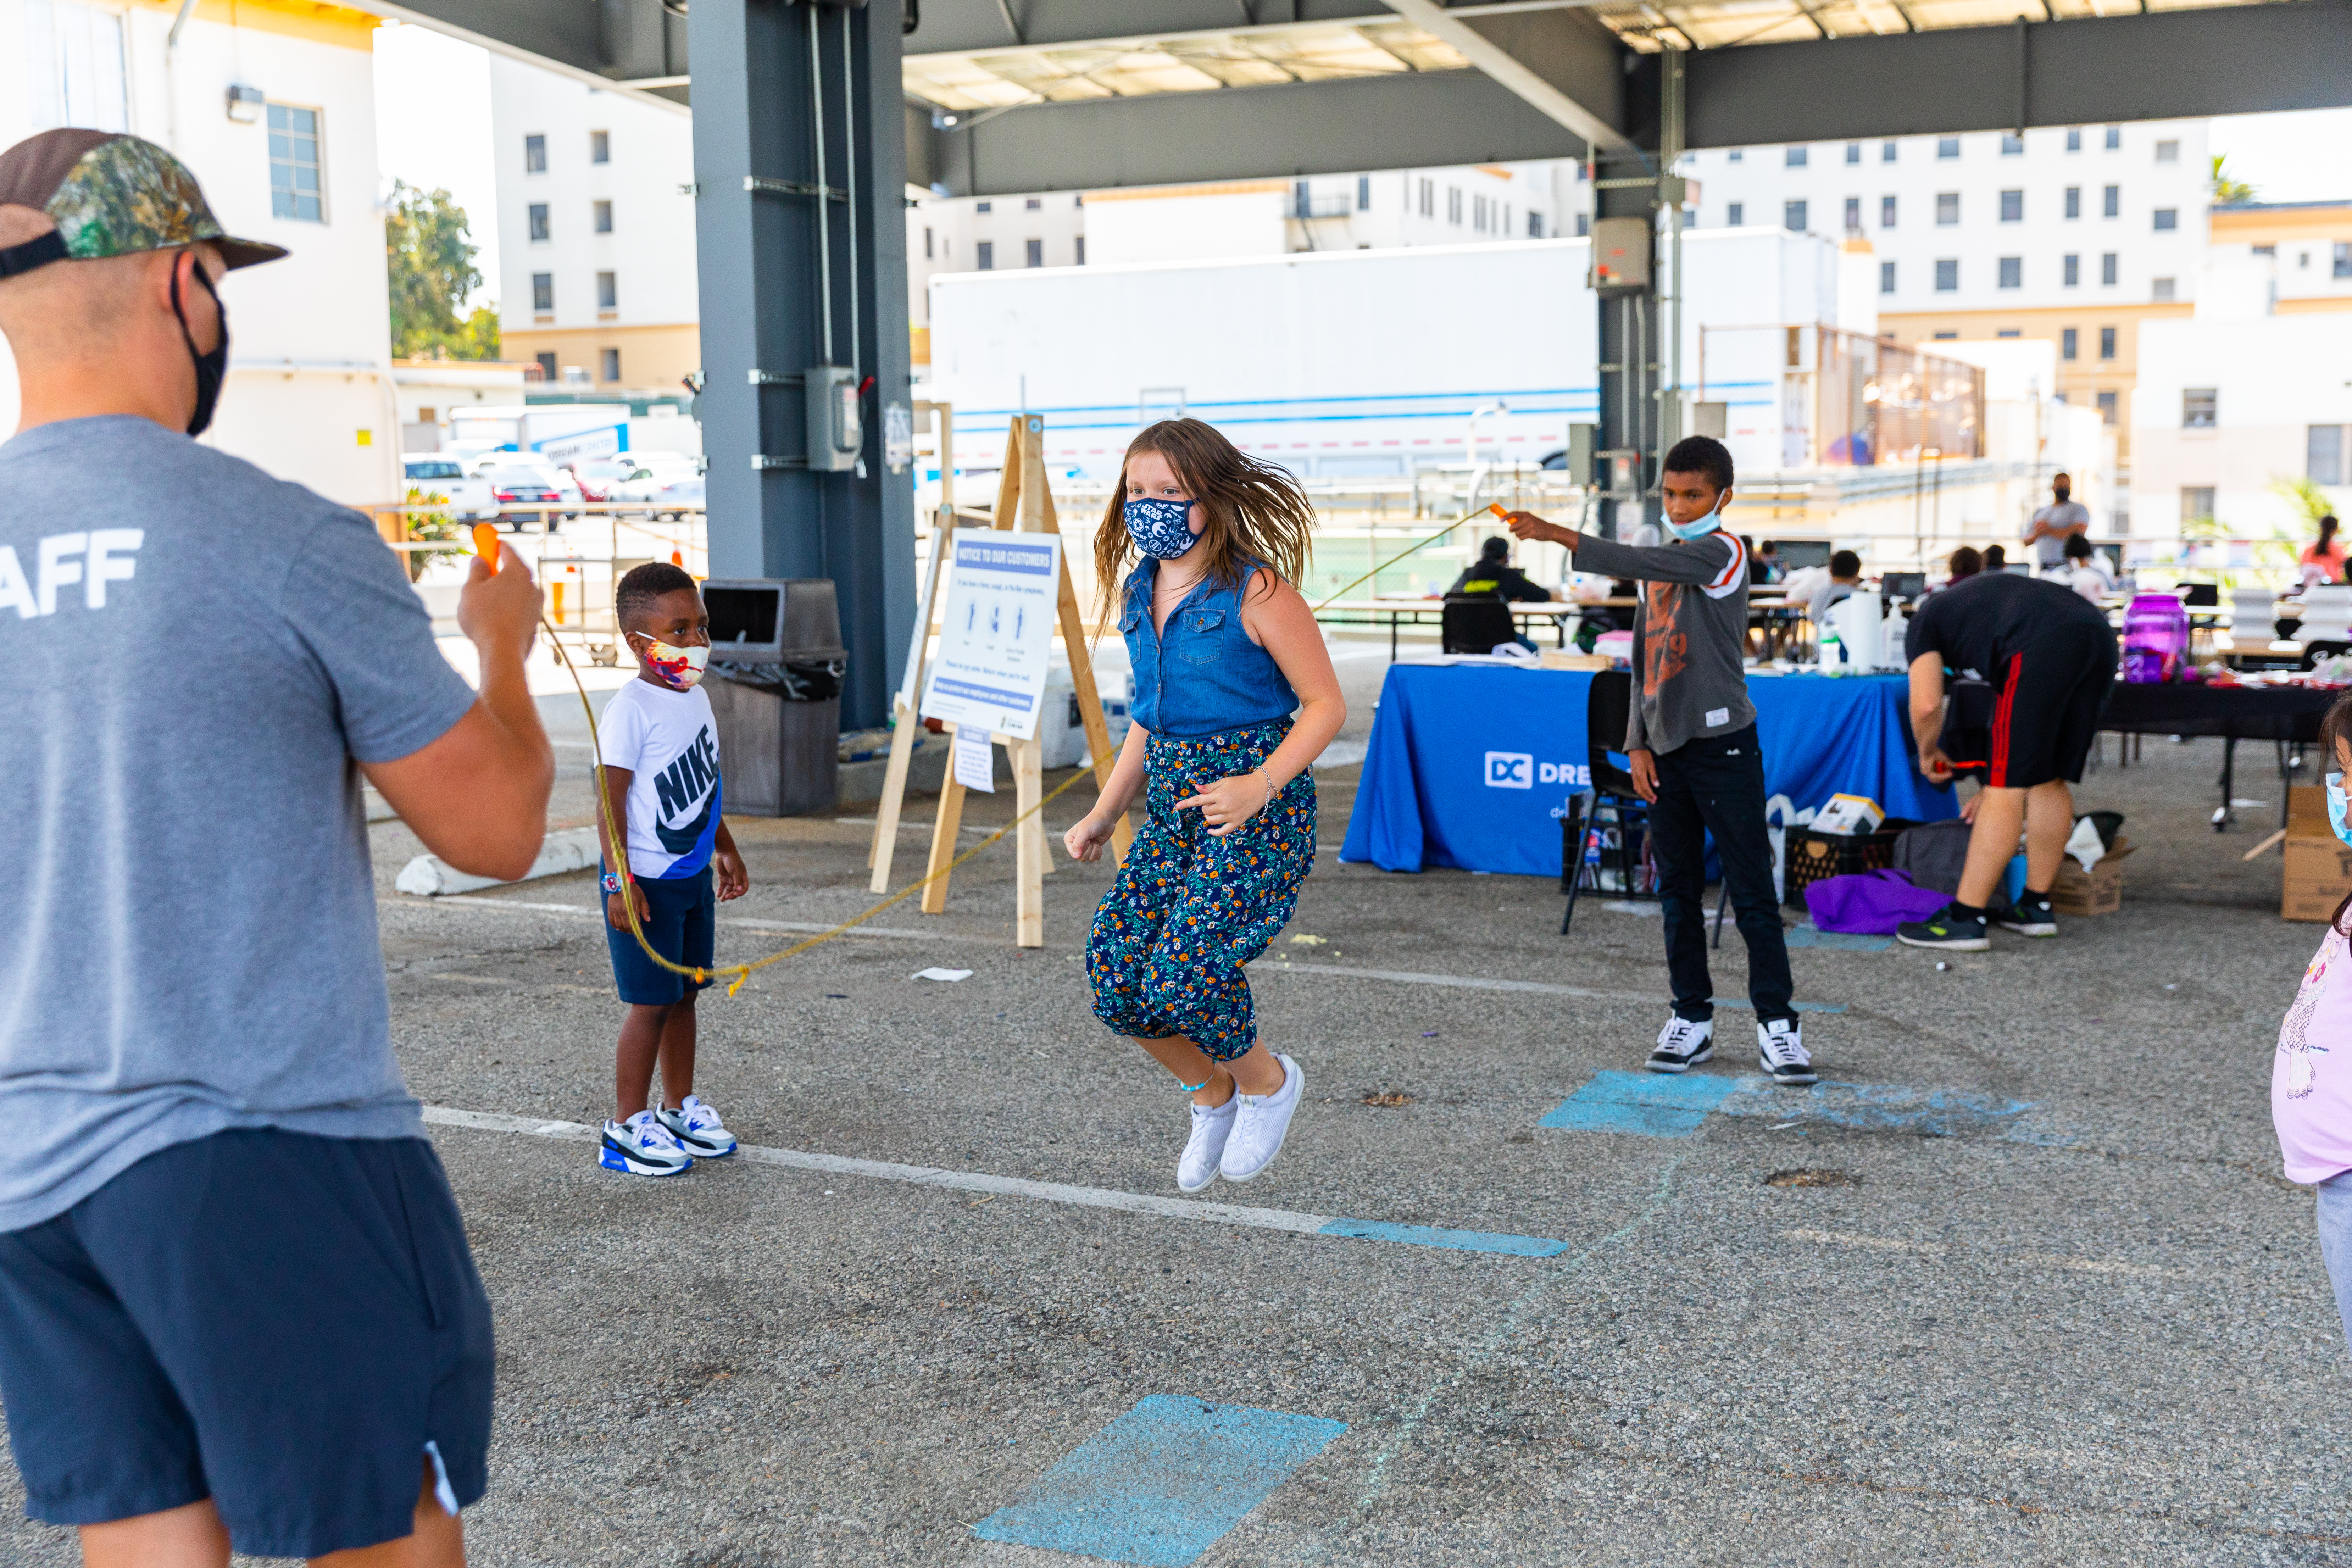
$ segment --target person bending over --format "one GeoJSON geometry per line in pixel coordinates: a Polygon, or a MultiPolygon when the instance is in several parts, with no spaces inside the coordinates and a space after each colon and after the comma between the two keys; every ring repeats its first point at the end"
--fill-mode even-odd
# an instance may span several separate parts
{"type": "Polygon", "coordinates": [[[1713,832],[1741,934],[1747,945],[1760,1065],[1779,1084],[1809,1086],[1816,1078],[1791,1003],[1792,984],[1772,878],[1760,742],[1743,671],[1748,576],[1746,548],[1720,526],[1734,479],[1731,455],[1714,438],[1694,436],[1677,443],[1665,456],[1661,480],[1666,526],[1676,542],[1653,547],[1628,546],[1582,534],[1523,511],[1510,514],[1513,534],[1564,543],[1582,569],[1621,574],[1646,584],[1634,621],[1633,667],[1639,682],[1625,744],[1635,788],[1651,805],[1649,833],[1658,874],[1674,1008],[1646,1064],[1654,1071],[1680,1073],[1710,1058],[1713,1047],[1714,992],[1707,963],[1703,904],[1705,834],[1713,832]]]}
{"type": "Polygon", "coordinates": [[[1168,1068],[1191,1097],[1191,1128],[1176,1173],[1181,1191],[1255,1179],[1278,1154],[1304,1088],[1299,1063],[1260,1041],[1244,965],[1259,956],[1288,921],[1313,860],[1316,793],[1308,765],[1343,725],[1346,707],[1319,628],[1294,584],[1304,569],[1314,524],[1313,508],[1286,470],[1244,454],[1210,424],[1182,417],[1156,423],[1133,439],[1097,536],[1096,563],[1106,602],[1137,552],[1143,557],[1119,590],[1119,622],[1135,674],[1131,728],[1093,811],[1065,835],[1072,859],[1095,861],[1134,796],[1145,794],[1146,818],[1093,919],[1086,958],[1097,1017],[1168,1068]]]}
{"type": "Polygon", "coordinates": [[[718,1111],[694,1093],[698,994],[709,983],[680,975],[652,962],[630,929],[625,900],[633,900],[645,940],[669,963],[702,968],[713,961],[715,901],[740,898],[748,889],[748,875],[723,817],[715,723],[709,697],[698,686],[709,650],[709,618],[693,578],[674,563],[648,562],[631,570],[615,587],[615,614],[625,641],[639,663],[638,678],[614,694],[598,721],[598,739],[614,833],[604,847],[608,946],[620,998],[628,1007],[616,1047],[614,1118],[603,1125],[599,1159],[603,1168],[654,1177],[682,1173],[698,1158],[724,1158],[738,1147],[718,1111]],[[648,1104],[657,1058],[663,1100],[648,1104]],[[613,839],[625,847],[626,874],[621,874],[613,839]]]}
{"type": "Polygon", "coordinates": [[[1984,681],[1996,689],[1984,790],[1970,803],[1972,828],[1958,895],[1939,914],[1898,927],[1897,939],[1909,945],[1978,952],[1989,948],[1988,923],[1997,887],[2024,830],[2027,857],[2026,889],[2015,904],[1990,916],[2004,928],[2032,937],[2055,936],[2057,930],[2049,895],[2074,816],[2069,784],[2080,780],[2118,658],[2116,636],[2100,609],[2056,581],[1990,573],[1979,574],[1929,599],[1912,618],[1906,635],[1911,718],[1922,773],[1939,784],[1953,778],[1957,766],[1942,747],[1947,676],[1984,681]]]}

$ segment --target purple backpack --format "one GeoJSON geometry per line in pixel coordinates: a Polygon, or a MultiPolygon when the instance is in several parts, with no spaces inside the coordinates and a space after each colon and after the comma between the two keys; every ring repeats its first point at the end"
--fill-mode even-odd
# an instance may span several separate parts
{"type": "Polygon", "coordinates": [[[1945,908],[1949,895],[1916,886],[1905,871],[1895,869],[1879,869],[1858,874],[1828,878],[1806,886],[1804,899],[1817,931],[1853,934],[1892,935],[1900,922],[1926,919],[1945,908]]]}

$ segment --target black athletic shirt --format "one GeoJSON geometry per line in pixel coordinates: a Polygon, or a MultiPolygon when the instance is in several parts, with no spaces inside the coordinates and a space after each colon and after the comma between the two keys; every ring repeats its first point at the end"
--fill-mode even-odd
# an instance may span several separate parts
{"type": "Polygon", "coordinates": [[[1931,651],[1940,655],[1948,669],[1968,678],[1997,681],[2011,656],[2027,649],[2052,629],[2072,623],[2093,626],[2113,637],[2102,610],[2063,584],[2009,573],[1980,573],[1927,598],[1910,620],[1905,640],[1906,663],[1931,651]]]}
{"type": "Polygon", "coordinates": [[[1518,566],[1484,559],[1463,572],[1446,592],[1450,594],[1490,596],[1515,602],[1548,602],[1553,597],[1549,591],[1529,581],[1518,566]]]}

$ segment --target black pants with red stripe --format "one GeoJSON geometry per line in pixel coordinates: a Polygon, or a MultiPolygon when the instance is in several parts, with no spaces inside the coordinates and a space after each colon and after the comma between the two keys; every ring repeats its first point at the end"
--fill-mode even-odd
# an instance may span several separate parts
{"type": "Polygon", "coordinates": [[[2063,622],[2046,628],[2011,658],[1996,678],[2000,685],[1994,709],[1986,784],[1995,788],[2029,788],[2058,779],[2079,784],[2096,731],[2099,713],[2116,672],[2117,655],[2115,635],[2109,628],[2083,622],[2063,622]]]}
{"type": "Polygon", "coordinates": [[[1792,984],[1780,910],[1773,891],[1761,750],[1756,725],[1733,733],[1692,740],[1675,750],[1656,754],[1657,798],[1649,814],[1675,1016],[1697,1022],[1714,1016],[1704,896],[1705,836],[1712,831],[1737,923],[1748,952],[1749,997],[1759,1023],[1795,1016],[1790,1005],[1792,984]]]}

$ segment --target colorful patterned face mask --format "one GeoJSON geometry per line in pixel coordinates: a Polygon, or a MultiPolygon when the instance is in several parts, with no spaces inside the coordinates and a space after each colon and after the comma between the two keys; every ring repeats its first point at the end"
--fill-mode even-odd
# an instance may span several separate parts
{"type": "Polygon", "coordinates": [[[642,657],[646,667],[662,684],[681,691],[691,689],[701,679],[709,659],[709,650],[706,646],[677,647],[639,632],[631,636],[645,637],[646,647],[642,657]]]}
{"type": "Polygon", "coordinates": [[[1188,520],[1193,502],[1154,498],[1130,499],[1124,503],[1123,519],[1137,545],[1146,553],[1161,560],[1174,560],[1182,556],[1196,543],[1199,536],[1192,531],[1188,520]]]}

